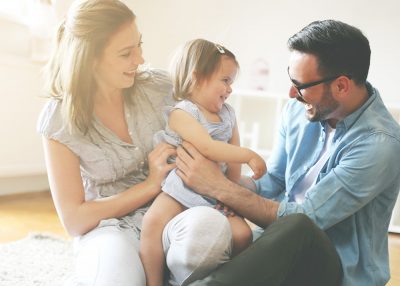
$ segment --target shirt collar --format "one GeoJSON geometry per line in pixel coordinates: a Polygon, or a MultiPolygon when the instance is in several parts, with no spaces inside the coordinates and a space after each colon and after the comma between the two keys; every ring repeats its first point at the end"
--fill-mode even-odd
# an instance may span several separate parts
{"type": "Polygon", "coordinates": [[[367,101],[356,110],[350,114],[346,116],[342,121],[337,122],[336,129],[338,130],[342,129],[345,131],[352,127],[352,126],[357,120],[364,112],[375,100],[379,96],[379,92],[374,88],[372,86],[369,82],[366,82],[366,86],[369,97],[367,101]]]}

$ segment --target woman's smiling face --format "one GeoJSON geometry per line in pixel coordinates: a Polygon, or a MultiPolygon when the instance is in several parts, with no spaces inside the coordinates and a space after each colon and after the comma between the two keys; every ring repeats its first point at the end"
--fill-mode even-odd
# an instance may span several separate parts
{"type": "Polygon", "coordinates": [[[120,89],[130,87],[134,84],[136,71],[139,65],[143,64],[144,60],[142,56],[141,36],[134,20],[123,25],[111,36],[99,60],[95,62],[94,70],[96,82],[101,89],[106,90],[120,89]]]}

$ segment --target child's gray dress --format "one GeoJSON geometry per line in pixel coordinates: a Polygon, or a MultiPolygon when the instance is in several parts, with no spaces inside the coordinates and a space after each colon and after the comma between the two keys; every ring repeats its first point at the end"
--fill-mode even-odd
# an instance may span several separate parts
{"type": "MultiPolygon", "coordinates": [[[[225,103],[218,115],[222,121],[218,122],[208,122],[202,113],[195,104],[188,100],[183,100],[174,106],[167,108],[165,113],[167,122],[165,130],[157,132],[154,139],[155,143],[159,143],[160,141],[164,141],[170,144],[177,146],[181,144],[182,140],[177,133],[171,130],[168,124],[168,117],[170,112],[175,109],[180,109],[186,111],[196,119],[202,126],[206,128],[211,137],[215,140],[227,142],[232,138],[232,132],[236,122],[234,110],[231,106],[225,103]]],[[[162,186],[162,190],[167,193],[183,205],[188,208],[196,206],[214,206],[216,202],[215,200],[198,194],[194,192],[185,185],[180,177],[176,173],[176,168],[169,173],[162,186]]],[[[227,166],[225,163],[221,163],[221,170],[225,173],[227,166]]]]}

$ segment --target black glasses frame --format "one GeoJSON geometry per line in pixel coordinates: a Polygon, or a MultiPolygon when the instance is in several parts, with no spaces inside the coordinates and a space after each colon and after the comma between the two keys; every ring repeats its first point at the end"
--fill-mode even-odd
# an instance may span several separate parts
{"type": "MultiPolygon", "coordinates": [[[[289,71],[289,66],[287,69],[288,76],[291,81],[293,86],[297,91],[298,95],[303,99],[303,94],[302,96],[301,90],[303,90],[320,84],[329,82],[334,80],[338,78],[343,75],[339,75],[338,75],[330,77],[308,83],[297,85],[294,81],[290,76],[289,71]]],[[[344,75],[350,79],[351,79],[351,76],[349,75],[344,75]]]]}

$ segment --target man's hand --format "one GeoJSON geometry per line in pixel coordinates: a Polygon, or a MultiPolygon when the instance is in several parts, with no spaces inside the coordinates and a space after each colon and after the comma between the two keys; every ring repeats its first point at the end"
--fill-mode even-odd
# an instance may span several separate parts
{"type": "MultiPolygon", "coordinates": [[[[207,159],[196,150],[194,146],[187,142],[183,142],[177,149],[177,156],[176,161],[177,169],[177,173],[188,186],[193,190],[203,195],[214,198],[221,203],[260,226],[265,227],[275,220],[276,220],[279,203],[274,201],[263,198],[251,191],[232,182],[223,175],[218,164],[207,159]]],[[[254,182],[249,178],[243,178],[242,184],[251,189],[255,189],[254,182]]]]}
{"type": "Polygon", "coordinates": [[[222,183],[227,180],[220,169],[219,165],[201,155],[193,145],[187,142],[183,142],[182,145],[177,148],[177,156],[176,160],[177,170],[177,174],[181,177],[185,184],[195,191],[203,195],[215,198],[218,194],[215,191],[215,186],[222,183]]]}

